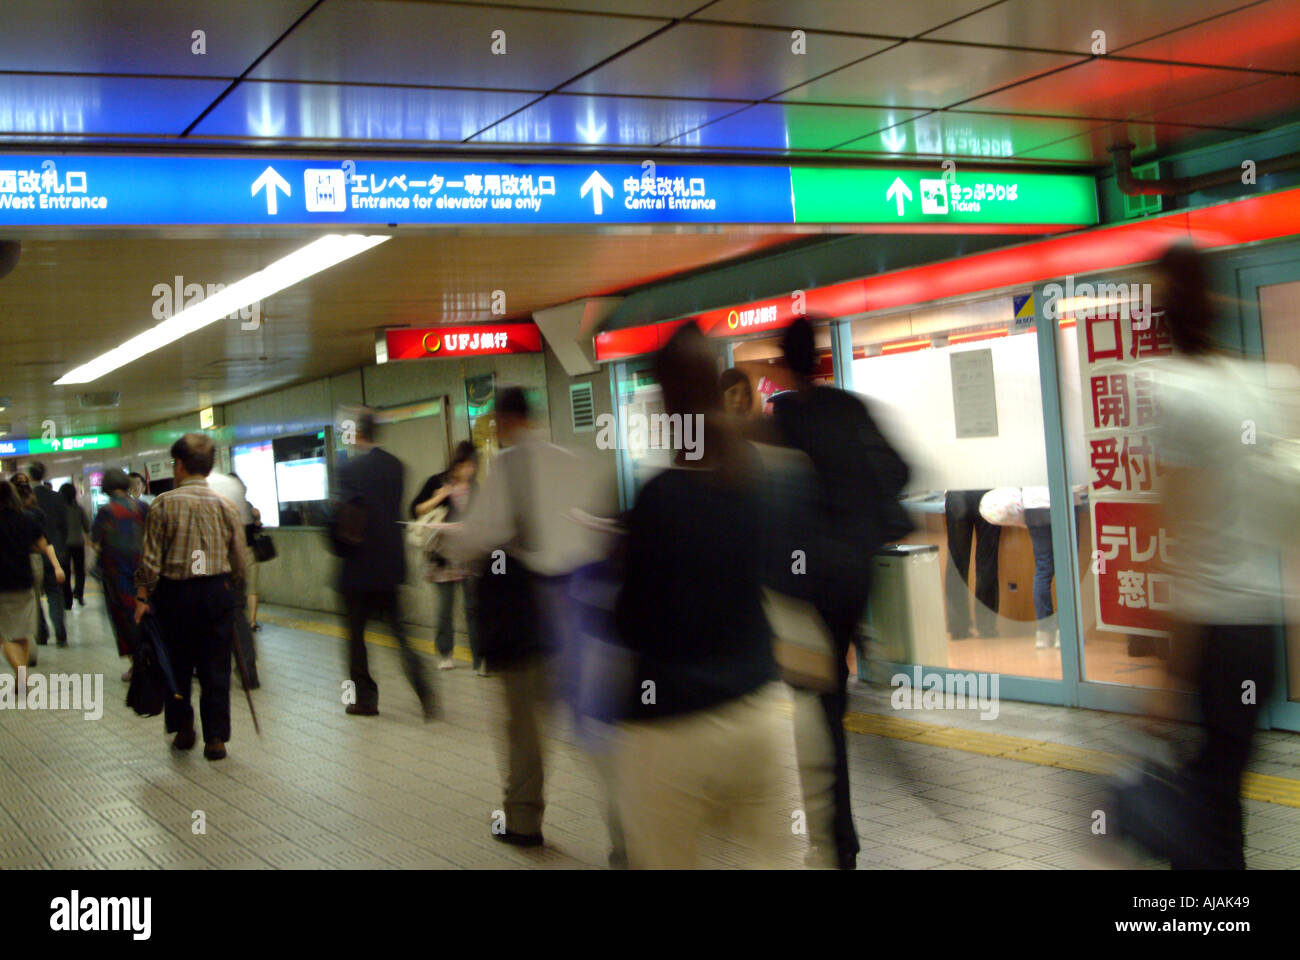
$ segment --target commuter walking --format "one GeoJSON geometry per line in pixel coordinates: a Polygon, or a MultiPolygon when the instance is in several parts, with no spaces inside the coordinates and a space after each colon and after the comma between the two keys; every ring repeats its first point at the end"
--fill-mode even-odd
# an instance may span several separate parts
{"type": "Polygon", "coordinates": [[[861,399],[840,389],[811,384],[816,362],[812,325],[803,317],[788,327],[783,339],[784,361],[797,386],[773,399],[774,421],[784,443],[807,454],[816,473],[821,510],[807,547],[808,599],[820,615],[831,636],[835,675],[832,691],[817,693],[796,689],[795,706],[796,747],[807,813],[812,865],[854,869],[860,846],[853,821],[843,720],[847,707],[848,649],[858,645],[859,629],[868,599],[872,553],[883,543],[903,536],[911,528],[896,497],[908,479],[908,468],[884,438],[861,399]]]}
{"type": "MultiPolygon", "coordinates": [[[[434,584],[438,606],[435,642],[439,657],[439,669],[445,670],[454,668],[453,650],[454,644],[453,618],[454,600],[458,584],[462,593],[473,668],[480,675],[487,675],[479,643],[477,617],[477,581],[468,568],[452,563],[436,552],[432,554],[427,576],[434,584]]],[[[473,444],[463,440],[457,447],[450,466],[445,472],[431,476],[411,503],[411,516],[417,519],[428,515],[441,506],[446,509],[442,522],[453,523],[465,517],[472,499],[473,486],[478,464],[478,457],[473,444]]]]}
{"type": "Polygon", "coordinates": [[[400,460],[376,445],[374,414],[366,409],[357,415],[355,431],[357,454],[338,470],[339,491],[332,518],[332,543],[343,558],[337,584],[343,597],[349,636],[349,669],[355,700],[346,705],[346,712],[353,715],[376,715],[378,711],[378,688],[369,668],[364,629],[371,618],[380,617],[387,621],[400,648],[405,675],[419,698],[425,721],[436,719],[435,697],[420,657],[407,637],[401,614],[397,588],[406,578],[405,544],[400,523],[404,468],[400,460]]]}
{"type": "Polygon", "coordinates": [[[1172,849],[1162,852],[1176,869],[1245,869],[1241,782],[1252,751],[1260,706],[1268,701],[1275,683],[1276,645],[1284,612],[1278,573],[1278,551],[1294,550],[1300,503],[1300,473],[1294,459],[1278,456],[1279,442],[1300,440],[1300,376],[1289,366],[1261,363],[1221,349],[1213,338],[1214,315],[1205,260],[1190,244],[1173,246],[1157,264],[1157,284],[1173,352],[1155,366],[1160,405],[1156,444],[1162,463],[1160,525],[1172,540],[1167,560],[1173,578],[1174,647],[1190,649],[1189,673],[1197,685],[1206,735],[1199,748],[1174,777],[1179,796],[1151,814],[1161,822],[1175,826],[1172,849]]]}
{"type": "MultiPolygon", "coordinates": [[[[46,644],[46,638],[41,636],[40,629],[46,629],[41,605],[45,595],[44,587],[45,567],[48,561],[43,553],[29,557],[33,572],[33,588],[35,611],[38,627],[36,639],[38,645],[46,644]]],[[[45,528],[45,518],[36,503],[35,495],[29,478],[20,472],[12,475],[11,479],[24,511],[43,532],[45,528]]],[[[28,656],[28,666],[37,666],[38,657],[36,646],[30,646],[28,656]]]]}
{"type": "Polygon", "coordinates": [[[131,491],[130,495],[135,499],[139,501],[147,507],[153,502],[154,498],[148,491],[148,485],[143,475],[137,472],[131,472],[129,475],[131,482],[131,491]]]}
{"type": "MultiPolygon", "coordinates": [[[[39,510],[46,539],[53,548],[60,565],[66,570],[67,564],[67,521],[66,502],[45,484],[46,468],[41,462],[33,462],[28,465],[27,475],[31,478],[35,506],[39,510]]],[[[63,580],[56,578],[47,558],[43,563],[43,590],[57,644],[62,647],[67,645],[68,638],[64,614],[65,610],[61,585],[63,580]]],[[[50,629],[38,610],[38,644],[44,644],[48,641],[50,629]]]]}
{"type": "Polygon", "coordinates": [[[260,631],[261,627],[257,619],[259,600],[258,586],[259,580],[259,570],[261,563],[252,549],[255,538],[262,532],[263,527],[260,510],[250,505],[252,524],[247,529],[247,542],[250,548],[249,567],[246,590],[247,594],[247,616],[250,628],[254,632],[260,631]]]}
{"type": "Polygon", "coordinates": [[[50,564],[58,581],[62,581],[64,573],[36,518],[24,508],[17,489],[11,481],[0,479],[0,640],[6,661],[16,670],[29,665],[30,641],[34,633],[38,608],[34,588],[32,553],[42,553],[50,564]]]}
{"type": "Polygon", "coordinates": [[[620,811],[626,836],[629,866],[636,868],[693,868],[700,836],[707,821],[723,819],[733,839],[750,848],[755,865],[774,866],[781,832],[788,831],[788,815],[779,810],[781,720],[772,633],[762,607],[761,510],[756,482],[759,465],[753,448],[737,439],[721,419],[722,406],[712,351],[694,323],[680,328],[657,356],[655,371],[669,416],[702,417],[703,441],[700,460],[688,460],[680,450],[672,467],[652,478],[641,491],[630,516],[624,585],[615,611],[619,633],[636,661],[637,684],[615,759],[620,811]]]}
{"type": "Polygon", "coordinates": [[[214,470],[209,474],[208,481],[210,487],[230,501],[238,510],[242,524],[245,546],[249,548],[246,554],[248,564],[244,581],[236,586],[236,606],[233,617],[236,643],[243,662],[246,676],[241,676],[241,683],[247,683],[247,689],[257,689],[261,686],[258,676],[255,644],[247,614],[247,585],[252,579],[256,564],[249,541],[248,529],[253,525],[252,509],[247,497],[246,487],[237,475],[220,473],[214,470]]]}
{"type": "Polygon", "coordinates": [[[86,575],[85,550],[85,535],[90,529],[89,520],[78,502],[75,487],[70,483],[64,483],[57,492],[67,504],[65,508],[67,537],[67,576],[63,584],[63,597],[65,609],[71,611],[74,598],[80,606],[84,606],[84,591],[86,575]]]}
{"type": "Polygon", "coordinates": [[[583,499],[588,483],[580,459],[548,441],[533,427],[526,394],[516,386],[497,392],[495,418],[502,451],[463,521],[442,531],[437,548],[452,561],[468,565],[486,563],[479,582],[479,633],[484,665],[501,679],[507,719],[501,749],[504,772],[504,824],[494,824],[493,838],[516,846],[541,846],[543,841],[544,786],[541,717],[547,699],[554,693],[570,703],[577,678],[573,644],[575,633],[568,596],[570,574],[598,556],[593,536],[568,517],[575,506],[592,506],[583,499]]]}
{"type": "Polygon", "coordinates": [[[138,642],[135,619],[135,575],[140,563],[145,521],[147,510],[143,504],[129,496],[130,482],[126,474],[116,467],[105,471],[101,488],[108,497],[108,502],[99,509],[91,528],[91,540],[96,550],[96,571],[103,590],[105,605],[119,655],[128,659],[128,668],[121,678],[128,683],[131,676],[130,659],[134,657],[138,642]]]}
{"type": "Polygon", "coordinates": [[[155,612],[182,698],[166,700],[165,730],[175,734],[173,748],[190,750],[197,742],[190,694],[193,675],[197,672],[200,686],[199,710],[207,760],[220,760],[227,755],[226,744],[231,738],[230,697],[232,626],[236,594],[247,566],[243,526],[235,506],[207,485],[216,450],[206,434],[187,433],[173,444],[175,488],[157,496],[146,515],[140,562],[135,574],[136,594],[134,621],[138,625],[145,614],[155,612]]]}

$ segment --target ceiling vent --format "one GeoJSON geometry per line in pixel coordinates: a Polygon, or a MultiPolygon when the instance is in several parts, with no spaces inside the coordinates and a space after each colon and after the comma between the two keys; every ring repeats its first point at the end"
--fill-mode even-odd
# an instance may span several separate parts
{"type": "Polygon", "coordinates": [[[114,391],[103,391],[99,392],[88,393],[77,395],[81,409],[98,409],[117,408],[120,403],[120,392],[114,391]]]}
{"type": "Polygon", "coordinates": [[[595,428],[594,398],[592,382],[587,382],[571,384],[569,388],[571,405],[572,426],[574,433],[592,432],[595,428]]]}

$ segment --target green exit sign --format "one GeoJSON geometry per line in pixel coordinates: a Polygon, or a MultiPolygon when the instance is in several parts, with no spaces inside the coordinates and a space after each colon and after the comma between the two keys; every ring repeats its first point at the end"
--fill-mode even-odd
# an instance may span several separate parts
{"type": "Polygon", "coordinates": [[[110,449],[120,447],[120,434],[104,434],[44,439],[32,438],[28,440],[28,454],[33,455],[41,453],[63,453],[110,449]]]}
{"type": "Polygon", "coordinates": [[[1089,175],[955,171],[907,169],[847,169],[792,167],[791,171],[796,223],[921,224],[986,224],[1063,226],[1095,225],[1098,221],[1095,180],[1089,175]]]}

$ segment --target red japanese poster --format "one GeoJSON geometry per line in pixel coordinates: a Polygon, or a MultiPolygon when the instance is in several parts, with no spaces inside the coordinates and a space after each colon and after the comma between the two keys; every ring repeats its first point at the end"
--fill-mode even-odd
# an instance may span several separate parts
{"type": "Polygon", "coordinates": [[[1096,578],[1096,625],[1099,630],[1129,634],[1162,635],[1163,613],[1170,605],[1170,580],[1160,571],[1167,560],[1167,539],[1156,523],[1156,479],[1159,468],[1155,437],[1158,403],[1155,363],[1172,351],[1164,315],[1151,313],[1149,292],[1132,297],[1136,304],[1120,299],[1085,300],[1085,306],[1076,309],[1084,440],[1088,457],[1088,492],[1092,522],[1091,569],[1096,578]]]}

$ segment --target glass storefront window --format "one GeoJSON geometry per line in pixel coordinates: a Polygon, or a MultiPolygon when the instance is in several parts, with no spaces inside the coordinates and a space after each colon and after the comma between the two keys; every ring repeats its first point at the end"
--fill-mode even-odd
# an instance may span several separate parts
{"type": "Polygon", "coordinates": [[[1045,444],[1036,331],[1011,333],[1017,305],[1010,295],[856,321],[853,327],[853,388],[865,397],[881,427],[912,467],[905,502],[917,529],[899,546],[884,549],[877,558],[867,629],[880,659],[943,669],[996,673],[1052,680],[1061,680],[1045,444]]]}

